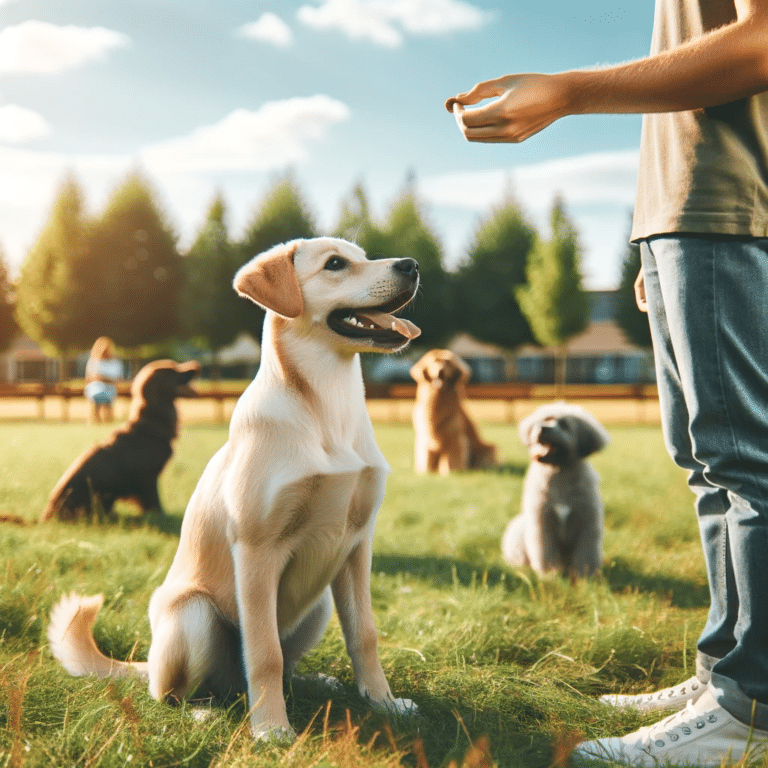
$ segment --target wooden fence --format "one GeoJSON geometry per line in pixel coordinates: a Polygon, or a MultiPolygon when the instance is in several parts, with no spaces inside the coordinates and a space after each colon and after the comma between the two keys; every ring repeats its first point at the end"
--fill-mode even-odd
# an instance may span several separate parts
{"type": "MultiPolygon", "coordinates": [[[[514,423],[544,402],[561,399],[582,404],[604,422],[658,422],[658,396],[656,386],[647,384],[567,385],[561,388],[550,385],[519,383],[499,384],[471,384],[466,387],[468,408],[473,416],[481,420],[514,423]]],[[[0,418],[33,418],[65,421],[82,418],[87,413],[82,384],[57,384],[25,383],[21,384],[0,384],[0,418]]],[[[185,398],[178,403],[183,419],[194,421],[212,421],[222,423],[228,420],[235,403],[243,388],[223,384],[198,387],[200,393],[197,398],[185,398]]],[[[367,388],[369,410],[374,419],[399,422],[410,421],[416,384],[371,384],[367,388]]],[[[117,422],[125,417],[130,396],[130,383],[121,383],[118,388],[117,422]]]]}

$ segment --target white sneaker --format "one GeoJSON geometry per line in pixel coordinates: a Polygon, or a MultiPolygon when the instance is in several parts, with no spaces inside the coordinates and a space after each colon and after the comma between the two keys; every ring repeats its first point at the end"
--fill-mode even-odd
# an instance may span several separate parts
{"type": "Polygon", "coordinates": [[[701,768],[720,768],[724,760],[738,761],[747,753],[751,758],[764,755],[768,746],[768,731],[757,730],[738,721],[719,705],[709,691],[705,690],[696,703],[689,702],[684,709],[657,723],[620,738],[607,738],[578,744],[573,755],[589,761],[613,761],[634,767],[681,766],[695,765],[701,768]]]}
{"type": "Polygon", "coordinates": [[[670,710],[679,710],[685,707],[689,701],[695,703],[708,687],[695,676],[693,676],[681,684],[652,693],[635,695],[612,694],[601,696],[599,701],[619,709],[633,708],[641,712],[646,712],[670,710]]]}

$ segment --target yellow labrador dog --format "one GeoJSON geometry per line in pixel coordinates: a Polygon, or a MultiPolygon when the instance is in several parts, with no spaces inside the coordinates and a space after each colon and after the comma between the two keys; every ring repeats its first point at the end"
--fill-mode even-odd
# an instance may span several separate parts
{"type": "Polygon", "coordinates": [[[225,696],[232,691],[248,690],[251,730],[256,739],[272,734],[292,735],[283,696],[282,679],[321,638],[335,604],[360,692],[373,703],[397,713],[416,711],[412,701],[393,697],[379,661],[370,590],[373,531],[389,468],[376,442],[366,407],[359,355],[361,351],[391,352],[404,348],[420,331],[412,323],[391,314],[412,300],[418,285],[418,263],[411,259],[368,260],[360,248],[342,239],[318,238],[279,245],[249,261],[235,276],[234,289],[266,309],[260,371],[235,406],[228,441],[208,463],[185,513],[178,550],[164,583],[155,591],[149,606],[152,640],[147,663],[113,661],[98,651],[90,631],[103,599],[66,596],[52,612],[48,635],[53,653],[71,674],[100,676],[138,674],[147,677],[152,697],[171,701],[196,696],[225,696]]]}

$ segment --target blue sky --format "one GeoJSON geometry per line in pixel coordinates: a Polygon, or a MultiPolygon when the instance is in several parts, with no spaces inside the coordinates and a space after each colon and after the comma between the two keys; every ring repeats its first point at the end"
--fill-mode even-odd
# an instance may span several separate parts
{"type": "Polygon", "coordinates": [[[15,271],[43,226],[65,172],[73,169],[85,191],[88,209],[97,213],[130,170],[140,167],[155,185],[161,203],[185,247],[200,226],[215,191],[220,190],[228,203],[230,232],[237,238],[276,176],[292,168],[322,231],[335,225],[341,201],[359,180],[366,186],[375,216],[383,218],[410,172],[451,264],[466,250],[480,217],[511,188],[532,221],[546,233],[546,215],[555,193],[561,193],[579,230],[584,248],[583,272],[589,288],[615,287],[634,197],[640,126],[639,116],[568,117],[521,145],[472,145],[465,142],[442,102],[478,81],[512,72],[583,68],[640,58],[648,53],[654,4],[632,0],[311,0],[268,2],[225,0],[0,0],[0,245],[15,271]]]}

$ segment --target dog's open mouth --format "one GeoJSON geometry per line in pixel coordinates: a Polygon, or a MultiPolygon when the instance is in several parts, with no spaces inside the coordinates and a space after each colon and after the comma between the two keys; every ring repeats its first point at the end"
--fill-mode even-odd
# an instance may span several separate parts
{"type": "Polygon", "coordinates": [[[410,293],[407,297],[400,297],[380,307],[346,308],[333,311],[328,318],[328,325],[335,333],[349,338],[362,339],[369,339],[377,345],[388,347],[398,346],[419,336],[421,332],[419,328],[408,320],[390,314],[405,304],[410,297],[410,293]]]}
{"type": "Polygon", "coordinates": [[[561,446],[549,443],[538,442],[531,447],[529,452],[532,460],[547,464],[558,465],[562,463],[566,452],[561,446]]]}

